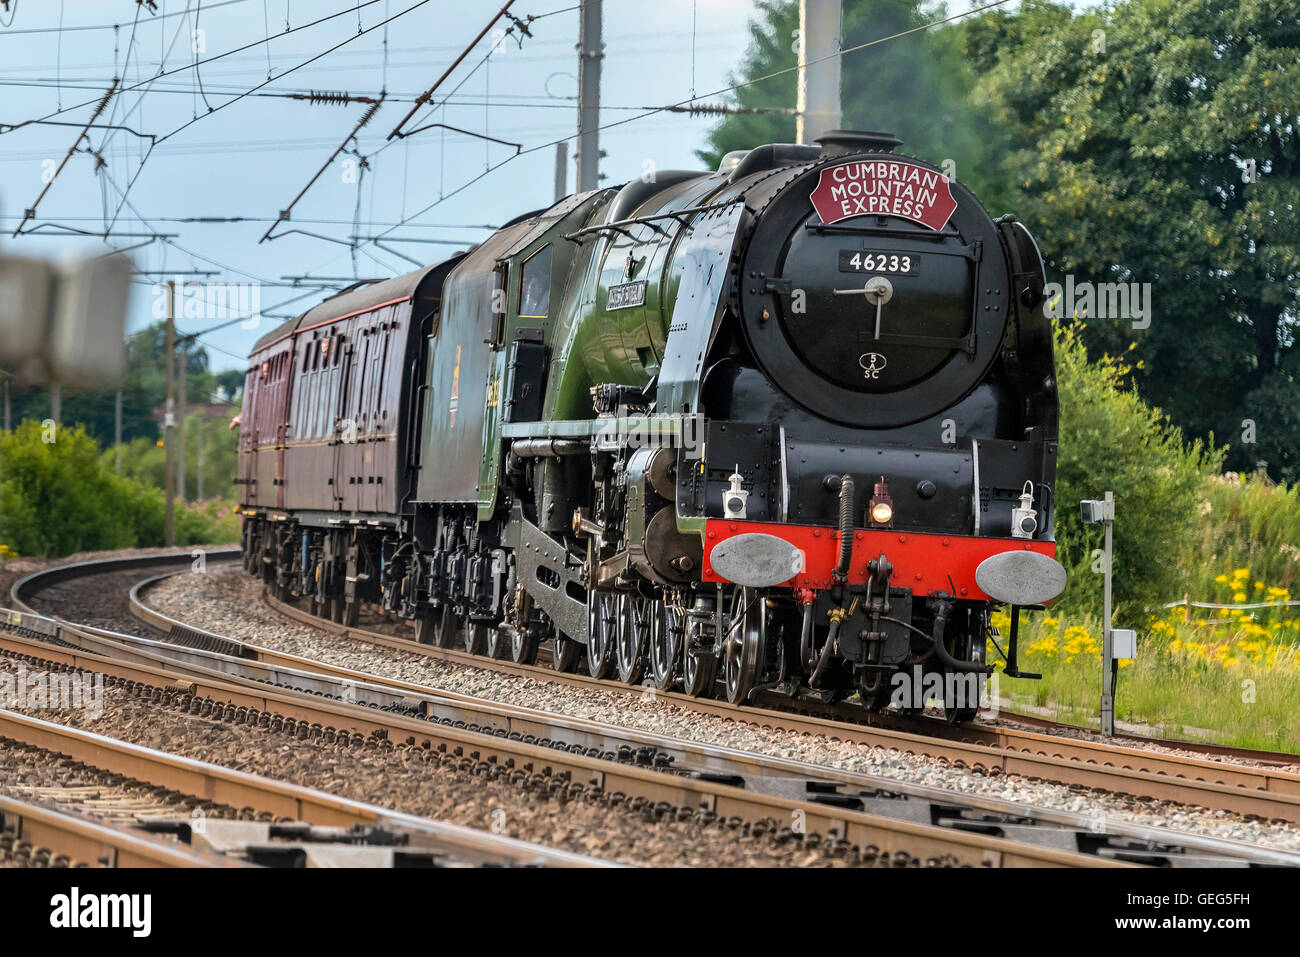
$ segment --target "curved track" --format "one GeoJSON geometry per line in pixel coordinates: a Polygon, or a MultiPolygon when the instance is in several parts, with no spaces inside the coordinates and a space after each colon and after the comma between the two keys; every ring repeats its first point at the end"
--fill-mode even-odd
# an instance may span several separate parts
{"type": "MultiPolygon", "coordinates": [[[[1133,825],[1111,826],[1100,836],[1087,816],[1035,809],[994,799],[971,799],[935,789],[901,786],[899,782],[814,767],[805,764],[698,745],[541,712],[532,712],[351,671],[257,647],[188,627],[149,608],[139,597],[147,581],[133,586],[129,606],[158,632],[182,639],[190,648],[134,639],[135,655],[174,664],[177,655],[185,660],[188,673],[206,673],[240,681],[289,685],[319,695],[342,696],[370,706],[523,740],[539,741],[592,754],[672,768],[683,774],[726,778],[728,783],[756,793],[817,794],[812,811],[831,803],[844,807],[867,808],[882,815],[930,822],[949,829],[974,829],[1073,850],[1083,849],[1106,858],[1158,864],[1254,863],[1297,864],[1295,855],[1133,825]]],[[[501,663],[431,648],[400,639],[352,629],[339,629],[360,636],[491,667],[501,663]]],[[[79,630],[78,642],[101,651],[128,638],[123,635],[93,634],[79,630]]],[[[756,820],[754,813],[772,814],[773,804],[761,802],[756,811],[751,802],[740,820],[756,820]]],[[[846,727],[819,719],[798,718],[829,726],[814,733],[843,735],[846,727]]],[[[641,799],[650,800],[656,793],[635,792],[647,782],[621,782],[641,799]]],[[[719,794],[699,795],[704,806],[719,807],[719,794]]],[[[395,719],[384,730],[395,735],[410,729],[395,719]]],[[[339,711],[318,710],[321,720],[338,720],[339,711]]],[[[208,696],[223,689],[205,687],[194,694],[208,696]]],[[[762,713],[742,709],[744,721],[762,713]]],[[[837,833],[849,833],[849,822],[842,828],[831,826],[837,833]]],[[[684,697],[694,704],[721,705],[684,697]]],[[[558,676],[543,670],[549,680],[558,676]]]]}
{"type": "MultiPolygon", "coordinates": [[[[360,745],[417,748],[439,761],[492,776],[502,771],[525,786],[614,806],[627,805],[648,815],[717,823],[780,842],[794,838],[872,860],[904,865],[1043,866],[1125,866],[1126,845],[1089,855],[1062,848],[1061,827],[1042,825],[1037,830],[1057,835],[1031,844],[1006,821],[1002,830],[974,820],[969,827],[915,819],[931,806],[913,802],[909,813],[889,817],[862,810],[872,795],[806,794],[807,782],[794,782],[794,790],[804,786],[804,796],[790,796],[791,782],[766,778],[762,789],[732,773],[697,769],[671,774],[615,759],[619,755],[548,738],[541,740],[513,729],[477,725],[472,731],[463,719],[398,707],[396,702],[361,704],[367,696],[396,688],[306,670],[269,676],[249,645],[230,655],[15,613],[18,619],[0,632],[0,649],[115,675],[156,703],[311,737],[357,741],[360,745]],[[305,690],[267,689],[268,676],[305,690]],[[355,700],[332,700],[330,694],[355,700]]],[[[538,715],[506,714],[498,718],[538,720],[538,715]]],[[[27,580],[18,593],[29,599],[33,583],[27,580]]],[[[1145,845],[1131,848],[1139,857],[1151,849],[1145,845]]],[[[110,570],[101,564],[90,572],[110,570]]]]}

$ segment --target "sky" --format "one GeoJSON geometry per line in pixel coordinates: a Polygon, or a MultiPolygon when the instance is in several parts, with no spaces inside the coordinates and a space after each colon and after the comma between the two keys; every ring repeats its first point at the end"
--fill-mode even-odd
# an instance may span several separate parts
{"type": "MultiPolygon", "coordinates": [[[[190,283],[247,283],[263,317],[202,335],[213,369],[243,368],[248,349],[265,331],[355,278],[384,278],[436,261],[487,236],[491,227],[552,202],[556,140],[576,132],[577,0],[515,0],[511,14],[535,17],[521,46],[502,19],[470,52],[406,129],[439,122],[469,133],[434,128],[390,142],[389,132],[498,11],[499,0],[155,0],[156,12],[131,0],[9,0],[9,13],[0,6],[0,254],[56,258],[130,247],[138,275],[128,314],[128,332],[153,322],[166,309],[157,281],[177,274],[190,283]],[[343,153],[325,165],[368,109],[367,103],[319,104],[283,96],[312,89],[375,97],[385,89],[389,98],[343,153]],[[116,76],[121,85],[16,239],[10,237],[116,76]],[[324,166],[323,171],[270,240],[259,242],[277,216],[324,166]],[[293,287],[291,277],[326,277],[323,285],[293,287]],[[380,236],[353,252],[348,238],[380,236]],[[241,222],[184,222],[239,217],[241,222]]],[[[605,0],[600,122],[606,125],[694,95],[713,103],[746,52],[753,0],[605,0]]],[[[603,183],[623,183],[647,169],[701,168],[695,155],[716,119],[661,112],[601,132],[603,183]]],[[[227,320],[219,310],[198,315],[202,297],[193,289],[178,311],[178,330],[195,333],[227,320]]],[[[568,190],[577,188],[570,141],[568,190]]]]}
{"type": "MultiPolygon", "coordinates": [[[[0,252],[57,259],[128,247],[139,271],[128,315],[128,331],[145,326],[165,307],[155,281],[176,271],[217,272],[215,276],[181,276],[192,283],[258,283],[240,291],[261,301],[262,322],[237,324],[202,337],[214,369],[242,368],[249,346],[274,324],[324,298],[322,288],[291,288],[285,277],[378,278],[403,273],[486,237],[490,227],[553,201],[556,139],[575,133],[578,17],[575,0],[516,0],[511,13],[537,17],[520,47],[502,19],[436,93],[437,113],[427,106],[406,128],[441,123],[537,149],[514,158],[515,147],[436,128],[389,142],[389,132],[501,7],[498,1],[340,0],[156,0],[157,13],[129,1],[12,2],[0,16],[0,252]],[[364,170],[349,151],[333,160],[276,231],[306,230],[258,243],[275,217],[323,166],[369,108],[366,104],[332,105],[256,94],[324,90],[374,96],[385,88],[390,97],[350,145],[368,157],[364,170]],[[93,128],[37,206],[36,232],[13,239],[13,232],[116,75],[129,90],[113,97],[96,123],[123,129],[93,128]],[[353,259],[347,238],[385,233],[382,248],[366,243],[353,259]],[[276,38],[192,69],[192,64],[268,37],[276,38]],[[250,223],[186,223],[177,219],[251,217],[250,223]],[[269,70],[274,80],[240,100],[234,96],[266,82],[269,70]],[[65,226],[98,234],[74,238],[65,226]],[[48,116],[47,124],[9,127],[48,116]]],[[[602,124],[724,87],[747,44],[748,0],[605,0],[602,124]]],[[[661,113],[602,133],[604,183],[615,184],[640,175],[647,160],[660,168],[694,168],[711,120],[661,113]]],[[[210,328],[226,318],[217,308],[198,316],[200,297],[192,286],[176,323],[184,333],[210,328]]],[[[571,143],[567,188],[576,189],[571,143]]]]}

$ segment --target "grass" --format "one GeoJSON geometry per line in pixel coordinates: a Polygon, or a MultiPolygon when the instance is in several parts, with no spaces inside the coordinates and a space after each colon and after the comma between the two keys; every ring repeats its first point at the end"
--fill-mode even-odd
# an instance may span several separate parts
{"type": "MultiPolygon", "coordinates": [[[[1121,663],[1116,694],[1117,721],[1154,726],[1156,736],[1210,741],[1226,745],[1300,753],[1300,723],[1294,719],[1300,699],[1300,610],[1278,606],[1256,611],[1212,612],[1223,617],[1215,619],[1189,618],[1182,607],[1151,619],[1140,638],[1137,660],[1121,663]]],[[[1042,681],[1001,680],[999,689],[1014,711],[1017,705],[1046,709],[1053,718],[1081,725],[1096,725],[1101,687],[1100,622],[1090,617],[1071,621],[1040,613],[1021,625],[1021,667],[1044,674],[1042,681]]],[[[1234,579],[1229,572],[1221,584],[1240,596],[1243,568],[1234,579]]],[[[1276,590],[1274,602],[1289,601],[1289,591],[1276,590]]],[[[1267,586],[1257,590],[1251,580],[1247,590],[1267,593],[1267,586]]],[[[990,647],[990,661],[1000,656],[990,647]]]]}
{"type": "MultiPolygon", "coordinates": [[[[1155,736],[1206,740],[1227,745],[1300,753],[1300,608],[1282,605],[1300,594],[1300,486],[1275,485],[1260,475],[1206,474],[1197,490],[1190,520],[1166,529],[1161,587],[1177,590],[1158,599],[1164,602],[1199,601],[1228,606],[1216,609],[1132,605],[1115,617],[1114,625],[1139,631],[1137,661],[1121,663],[1116,694],[1116,720],[1153,726],[1155,736]],[[1260,602],[1272,603],[1261,610],[1232,607],[1260,602]]],[[[999,689],[1013,708],[1045,709],[1050,716],[1075,724],[1096,726],[1102,682],[1100,659],[1101,622],[1086,594],[1072,593],[1077,589],[1101,591],[1101,582],[1083,567],[1076,567],[1058,610],[1021,617],[1021,668],[1045,675],[1041,681],[1001,680],[999,689]]],[[[1117,560],[1116,575],[1140,575],[1146,564],[1117,560]]],[[[994,617],[1005,636],[1006,614],[994,617]]],[[[1000,654],[990,646],[987,660],[1000,661],[1000,654]]]]}

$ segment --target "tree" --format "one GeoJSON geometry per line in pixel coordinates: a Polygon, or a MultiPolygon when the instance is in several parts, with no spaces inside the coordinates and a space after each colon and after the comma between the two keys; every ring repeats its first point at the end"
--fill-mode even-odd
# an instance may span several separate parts
{"type": "Polygon", "coordinates": [[[975,100],[992,113],[1005,151],[1001,161],[1019,195],[1013,208],[1035,229],[1052,270],[1081,282],[1150,283],[1150,327],[1139,330],[1129,319],[1090,319],[1084,336],[1092,353],[1125,351],[1129,342],[1137,342],[1135,379],[1144,396],[1191,434],[1228,439],[1230,466],[1247,469],[1265,457],[1274,476],[1300,479],[1300,419],[1295,410],[1300,364],[1296,343],[1300,320],[1300,17],[1294,3],[1269,4],[1259,0],[1134,0],[1076,15],[1067,7],[1042,0],[1027,0],[1018,14],[993,13],[967,24],[967,49],[980,77],[975,100]]]}
{"type": "MultiPolygon", "coordinates": [[[[153,442],[160,434],[155,412],[164,404],[166,395],[165,342],[165,322],[157,322],[138,331],[127,340],[127,372],[121,386],[123,409],[123,440],[129,442],[139,437],[153,442]]],[[[104,446],[114,441],[116,391],[76,391],[65,386],[61,414],[62,422],[82,424],[90,436],[104,446]]],[[[231,399],[243,390],[244,373],[239,370],[227,370],[215,374],[210,371],[207,349],[191,341],[184,346],[187,380],[187,400],[190,404],[210,402],[220,388],[231,399]]],[[[13,412],[16,420],[31,419],[42,420],[50,416],[50,397],[47,389],[33,389],[14,397],[13,412]]]]}
{"type": "MultiPolygon", "coordinates": [[[[938,27],[901,36],[844,55],[841,66],[843,126],[848,129],[890,131],[905,141],[899,151],[942,165],[946,159],[959,178],[978,188],[991,186],[983,175],[988,147],[987,122],[969,107],[969,92],[976,80],[963,59],[962,34],[954,27],[938,27]]],[[[732,106],[768,112],[728,115],[709,135],[710,148],[698,154],[705,163],[715,167],[725,153],[773,142],[793,142],[795,123],[798,6],[794,0],[758,0],[756,18],[750,22],[750,46],[737,72],[730,77],[731,83],[743,83],[776,73],[780,75],[741,87],[732,94],[732,106]]],[[[877,41],[944,18],[944,9],[916,0],[844,0],[842,48],[877,41]]]]}

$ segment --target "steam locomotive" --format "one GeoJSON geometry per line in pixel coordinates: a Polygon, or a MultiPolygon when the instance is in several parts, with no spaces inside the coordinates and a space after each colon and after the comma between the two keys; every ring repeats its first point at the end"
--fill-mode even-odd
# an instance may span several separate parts
{"type": "Polygon", "coordinates": [[[703,696],[721,692],[733,703],[780,694],[888,706],[909,679],[936,679],[951,720],[970,719],[976,706],[950,678],[983,678],[993,608],[1011,606],[1006,674],[1015,675],[1018,611],[1043,604],[1065,587],[1052,536],[1058,405],[1042,260],[1030,233],[1010,215],[993,220],[966,188],[928,163],[898,154],[891,134],[835,131],[812,145],[773,144],[727,155],[716,172],[671,171],[574,196],[510,222],[468,252],[397,278],[351,287],[263,337],[251,352],[238,454],[244,564],[284,599],[306,598],[316,614],[355,624],[363,601],[413,621],[419,641],[530,663],[547,647],[553,667],[703,696]]]}

